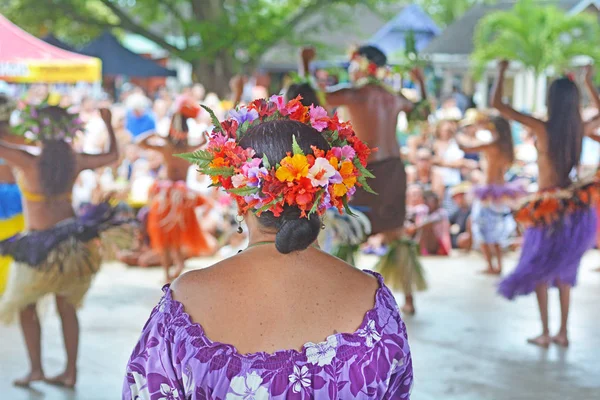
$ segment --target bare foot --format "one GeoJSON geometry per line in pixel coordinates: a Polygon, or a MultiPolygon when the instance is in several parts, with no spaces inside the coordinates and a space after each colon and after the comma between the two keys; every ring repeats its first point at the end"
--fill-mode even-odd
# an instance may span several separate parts
{"type": "Polygon", "coordinates": [[[569,345],[569,341],[567,335],[568,334],[558,334],[551,339],[553,343],[554,343],[562,347],[567,348],[569,345]]]}
{"type": "Polygon", "coordinates": [[[495,269],[493,268],[487,268],[487,269],[479,271],[480,274],[491,275],[497,275],[497,273],[495,269]]]}
{"type": "Polygon", "coordinates": [[[547,349],[549,347],[551,340],[550,336],[547,334],[543,334],[535,338],[528,339],[527,342],[534,345],[547,349]]]}
{"type": "Polygon", "coordinates": [[[414,305],[405,304],[401,309],[402,313],[405,315],[407,315],[414,316],[416,312],[414,305]]]}
{"type": "Polygon", "coordinates": [[[41,371],[33,371],[29,373],[29,374],[22,378],[18,379],[13,382],[13,385],[19,387],[29,387],[30,383],[35,382],[46,380],[43,372],[41,371]]]}
{"type": "Polygon", "coordinates": [[[499,269],[495,269],[493,273],[493,275],[500,276],[502,273],[503,272],[499,269]]]}
{"type": "Polygon", "coordinates": [[[46,383],[51,385],[63,387],[71,389],[75,388],[76,380],[76,373],[69,373],[65,372],[55,377],[51,378],[44,379],[46,383]]]}

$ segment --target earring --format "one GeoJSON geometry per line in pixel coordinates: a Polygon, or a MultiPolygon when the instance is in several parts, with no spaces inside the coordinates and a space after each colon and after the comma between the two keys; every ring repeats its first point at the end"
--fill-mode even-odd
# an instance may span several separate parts
{"type": "Polygon", "coordinates": [[[326,226],[325,225],[325,218],[324,216],[321,220],[321,230],[325,230],[326,226]]]}
{"type": "Polygon", "coordinates": [[[241,215],[237,215],[236,218],[237,224],[238,222],[238,227],[237,232],[238,234],[242,234],[243,233],[242,222],[244,221],[244,217],[241,215]]]}

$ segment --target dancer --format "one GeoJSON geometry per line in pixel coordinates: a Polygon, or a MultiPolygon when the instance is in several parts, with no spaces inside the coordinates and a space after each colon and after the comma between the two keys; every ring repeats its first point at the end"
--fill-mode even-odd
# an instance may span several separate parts
{"type": "MultiPolygon", "coordinates": [[[[413,71],[413,78],[420,85],[422,102],[413,103],[400,94],[396,93],[383,82],[389,71],[385,54],[379,49],[373,46],[362,46],[352,56],[349,71],[353,86],[326,93],[327,105],[331,107],[345,107],[359,138],[379,149],[369,157],[369,172],[378,177],[371,182],[371,187],[377,195],[359,189],[351,202],[351,206],[365,213],[371,222],[371,235],[384,234],[389,254],[398,254],[397,249],[403,239],[403,228],[406,212],[405,206],[406,198],[406,174],[400,154],[400,147],[396,135],[397,120],[401,111],[410,114],[412,118],[427,116],[427,96],[421,71],[417,70],[413,71]]],[[[378,266],[386,271],[395,271],[400,274],[403,267],[398,258],[384,257],[378,266]],[[382,262],[392,262],[397,268],[385,268],[382,262]]],[[[303,51],[302,56],[306,69],[316,54],[303,51]]],[[[408,306],[414,308],[414,300],[410,296],[405,299],[408,306]]],[[[393,290],[402,290],[402,287],[391,286],[393,290]]]]}
{"type": "Polygon", "coordinates": [[[0,139],[0,157],[5,159],[15,172],[22,193],[27,231],[11,239],[0,242],[0,255],[8,255],[14,259],[7,288],[0,301],[0,320],[9,323],[18,312],[32,370],[26,376],[13,382],[19,386],[28,386],[31,382],[45,380],[41,359],[41,333],[40,322],[36,309],[36,302],[46,295],[55,294],[57,311],[60,315],[67,358],[66,367],[63,373],[46,382],[71,388],[75,386],[77,378],[77,359],[79,339],[79,326],[76,309],[81,303],[101,262],[96,238],[119,223],[108,205],[104,204],[91,208],[87,214],[76,218],[71,203],[71,192],[78,174],[84,169],[96,169],[113,163],[118,157],[116,139],[112,128],[110,111],[106,109],[101,110],[101,115],[108,129],[110,140],[110,150],[103,154],[92,155],[74,152],[69,142],[80,128],[80,120],[60,107],[44,106],[40,108],[27,107],[21,114],[23,122],[14,131],[33,139],[39,146],[16,146],[0,139]]]}
{"type": "MultiPolygon", "coordinates": [[[[567,78],[559,78],[550,85],[548,100],[548,121],[544,122],[531,116],[520,113],[502,101],[505,70],[509,67],[507,60],[499,63],[498,75],[493,93],[493,105],[504,116],[531,128],[537,140],[539,176],[539,192],[526,201],[516,214],[516,220],[526,227],[522,254],[515,271],[501,282],[498,292],[509,299],[536,291],[542,325],[542,335],[528,340],[529,343],[545,348],[552,342],[565,347],[569,345],[567,328],[570,300],[570,290],[576,283],[578,269],[582,256],[594,245],[596,230],[596,215],[590,204],[597,197],[594,183],[573,183],[570,174],[579,163],[583,134],[597,128],[600,123],[600,118],[583,123],[580,112],[580,93],[575,83],[567,78]],[[556,286],[559,291],[561,311],[561,325],[557,335],[551,338],[548,323],[548,286],[556,286]]],[[[598,95],[594,90],[591,94],[596,100],[598,95]]]]}
{"type": "Polygon", "coordinates": [[[343,208],[358,185],[365,185],[364,169],[370,149],[356,137],[350,124],[328,117],[321,107],[307,108],[296,100],[286,103],[280,96],[267,101],[261,98],[232,114],[233,118],[216,125],[205,152],[193,156],[201,172],[211,176],[216,186],[221,186],[235,199],[248,227],[250,244],[244,251],[209,268],[187,272],[164,290],[165,294],[148,321],[127,365],[122,398],[271,399],[313,398],[318,399],[409,399],[413,377],[411,356],[405,328],[393,295],[378,274],[361,271],[319,250],[315,244],[323,223],[321,216],[330,207],[343,208]]]}
{"type": "Polygon", "coordinates": [[[161,263],[164,269],[166,282],[170,282],[181,274],[185,266],[186,256],[195,256],[212,252],[216,243],[207,236],[200,226],[195,209],[208,201],[203,196],[187,187],[186,181],[191,162],[176,156],[179,154],[193,152],[200,147],[188,145],[188,132],[187,119],[197,117],[201,108],[185,97],[180,102],[178,109],[173,117],[167,140],[162,139],[154,132],[139,138],[139,144],[142,148],[159,152],[163,157],[167,172],[167,180],[158,181],[151,187],[149,195],[150,208],[147,220],[147,228],[152,248],[160,253],[161,263]],[[161,141],[157,144],[151,143],[152,139],[161,141]],[[171,273],[172,264],[176,269],[171,273]]]}
{"type": "Polygon", "coordinates": [[[496,275],[502,274],[502,247],[516,227],[511,211],[517,198],[523,195],[524,191],[517,185],[505,182],[505,175],[515,160],[512,134],[509,122],[501,117],[493,117],[487,128],[492,134],[492,142],[478,145],[466,145],[459,142],[461,149],[466,153],[482,153],[484,157],[481,162],[484,172],[485,184],[475,189],[471,221],[474,242],[479,245],[487,263],[487,267],[482,273],[496,275]]]}
{"type": "MultiPolygon", "coordinates": [[[[23,230],[24,226],[24,221],[22,211],[21,196],[10,167],[6,164],[4,160],[0,158],[0,240],[4,240],[12,237],[23,230]]],[[[0,136],[5,135],[10,130],[9,123],[10,117],[16,106],[16,104],[4,95],[0,95],[0,136]]],[[[0,295],[3,293],[7,282],[11,261],[10,257],[0,256],[0,295]]]]}

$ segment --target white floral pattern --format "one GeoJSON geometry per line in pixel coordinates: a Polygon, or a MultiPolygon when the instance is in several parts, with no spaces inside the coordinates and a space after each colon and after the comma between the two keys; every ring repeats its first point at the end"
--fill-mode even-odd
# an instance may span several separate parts
{"type": "Polygon", "coordinates": [[[376,330],[375,320],[369,320],[365,328],[358,330],[357,332],[360,337],[364,337],[366,341],[366,346],[370,348],[381,339],[381,334],[376,330]]]}
{"type": "Polygon", "coordinates": [[[295,365],[293,374],[289,375],[289,380],[293,385],[293,393],[299,393],[302,389],[310,386],[311,382],[308,369],[306,366],[298,367],[300,366],[295,365]]]}
{"type": "Polygon", "coordinates": [[[323,366],[331,364],[332,360],[336,355],[336,349],[338,344],[336,336],[330,336],[327,341],[316,344],[312,343],[307,343],[305,346],[304,345],[308,362],[314,365],[323,366]]]}
{"type": "Polygon", "coordinates": [[[160,385],[160,392],[164,397],[159,398],[159,400],[173,400],[180,399],[179,393],[177,389],[171,388],[168,384],[164,383],[160,385]]]}
{"type": "Polygon", "coordinates": [[[242,376],[234,377],[231,382],[230,392],[226,395],[226,400],[234,400],[238,399],[247,400],[257,400],[268,399],[269,396],[267,388],[261,386],[262,382],[262,379],[255,370],[243,377],[242,376]]]}
{"type": "Polygon", "coordinates": [[[150,394],[148,389],[146,377],[136,372],[131,372],[135,383],[130,386],[131,396],[131,400],[150,400],[150,394]]]}

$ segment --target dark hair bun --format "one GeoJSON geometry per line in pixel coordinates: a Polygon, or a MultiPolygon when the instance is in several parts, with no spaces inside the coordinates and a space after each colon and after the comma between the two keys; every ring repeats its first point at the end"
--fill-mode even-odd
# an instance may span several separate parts
{"type": "Polygon", "coordinates": [[[280,253],[287,254],[296,251],[306,250],[318,237],[321,227],[321,222],[319,216],[313,213],[309,218],[299,218],[299,215],[295,216],[282,216],[283,220],[276,237],[275,246],[280,253]]]}

